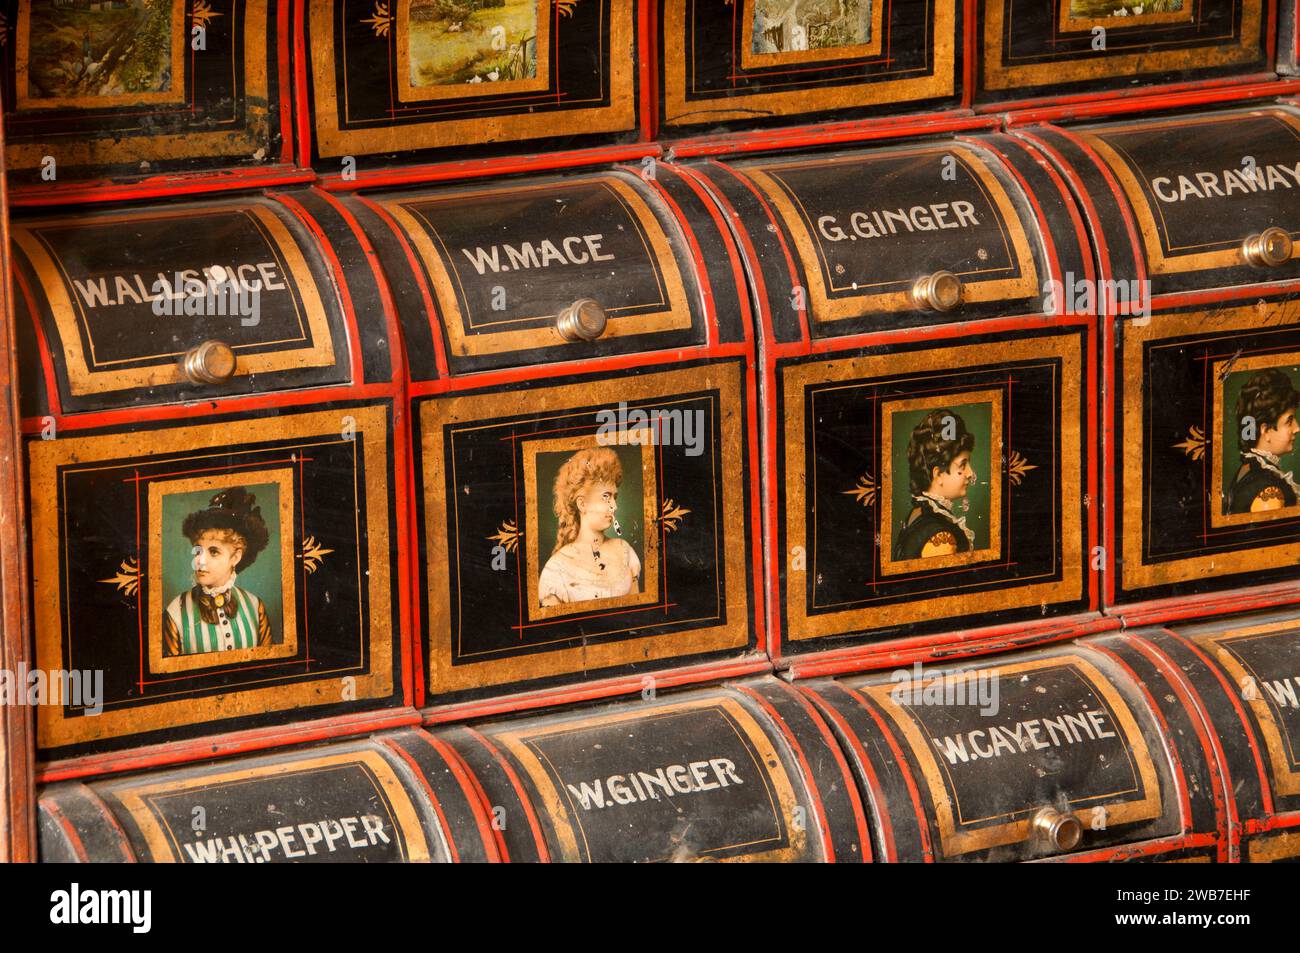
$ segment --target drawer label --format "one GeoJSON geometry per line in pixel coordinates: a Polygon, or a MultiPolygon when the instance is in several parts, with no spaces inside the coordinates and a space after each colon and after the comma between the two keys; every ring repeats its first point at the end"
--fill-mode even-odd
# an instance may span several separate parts
{"type": "Polygon", "coordinates": [[[54,354],[65,359],[71,394],[82,395],[183,382],[178,359],[191,348],[210,338],[228,343],[236,353],[238,375],[333,365],[335,357],[324,303],[302,248],[281,219],[266,206],[251,204],[240,207],[110,215],[79,219],[34,222],[13,228],[14,242],[34,270],[58,339],[54,354]]]}
{"type": "Polygon", "coordinates": [[[1019,663],[952,675],[915,676],[901,683],[874,685],[859,689],[883,707],[902,732],[919,765],[933,799],[944,853],[950,856],[1025,841],[1030,835],[1031,816],[1042,807],[1067,804],[1086,829],[1148,820],[1161,815],[1161,791],[1146,742],[1125,699],[1096,667],[1080,656],[1067,656],[1019,663]],[[993,679],[998,712],[989,714],[986,706],[928,702],[935,684],[993,679]]]}
{"type": "Polygon", "coordinates": [[[430,860],[430,849],[414,805],[392,768],[377,752],[365,751],[214,772],[164,781],[147,779],[107,785],[101,792],[119,803],[140,831],[153,861],[198,864],[292,862],[405,862],[430,860]]]}
{"type": "Polygon", "coordinates": [[[602,862],[637,862],[691,859],[798,859],[805,846],[805,832],[789,819],[796,802],[790,780],[770,740],[753,716],[732,698],[719,698],[503,732],[496,737],[524,766],[554,824],[563,859],[602,862]]]}
{"type": "MultiPolygon", "coordinates": [[[[1151,273],[1167,274],[1243,265],[1240,248],[1246,238],[1274,225],[1300,238],[1300,120],[1280,109],[1249,114],[1130,124],[1078,133],[1110,167],[1134,209],[1151,273]]],[[[1300,243],[1292,256],[1300,257],[1300,243]]]]}
{"type": "Polygon", "coordinates": [[[1036,267],[1023,224],[1007,191],[976,152],[964,146],[954,145],[941,149],[910,150],[879,155],[792,160],[744,168],[758,184],[793,237],[808,283],[808,301],[814,321],[825,322],[872,313],[915,309],[908,292],[917,278],[944,269],[962,279],[964,300],[975,302],[1024,299],[1038,294],[1036,267]]]}
{"type": "Polygon", "coordinates": [[[691,327],[691,312],[676,255],[681,242],[670,236],[636,187],[620,177],[610,175],[583,181],[388,200],[384,204],[406,234],[430,280],[454,355],[475,355],[558,345],[564,342],[554,327],[555,315],[581,297],[598,301],[610,320],[602,338],[691,327]]]}

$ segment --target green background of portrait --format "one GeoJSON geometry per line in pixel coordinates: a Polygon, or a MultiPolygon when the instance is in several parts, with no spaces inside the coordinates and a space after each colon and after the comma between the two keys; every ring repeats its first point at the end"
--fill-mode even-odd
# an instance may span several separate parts
{"type": "MultiPolygon", "coordinates": [[[[281,644],[284,638],[283,625],[283,583],[280,553],[280,524],[279,485],[275,483],[244,485],[254,496],[268,530],[269,542],[248,570],[237,569],[237,585],[255,594],[262,602],[271,626],[273,644],[281,644]]],[[[192,566],[193,555],[192,544],[181,532],[185,518],[191,513],[206,509],[217,489],[162,495],[162,527],[163,605],[165,610],[173,598],[194,585],[192,566]]]]}
{"type": "MultiPolygon", "coordinates": [[[[1241,427],[1236,415],[1236,404],[1242,388],[1246,382],[1258,370],[1242,370],[1229,373],[1224,381],[1223,408],[1223,432],[1220,436],[1222,449],[1220,463],[1222,470],[1222,484],[1225,497],[1222,505],[1226,513],[1226,494],[1234,481],[1241,462],[1241,427]]],[[[1294,388],[1300,378],[1300,364],[1275,368],[1288,375],[1294,388]]],[[[1292,455],[1282,457],[1282,470],[1290,470],[1295,463],[1294,450],[1292,455]]]]}
{"type": "Polygon", "coordinates": [[[973,531],[975,538],[973,549],[989,548],[990,465],[992,405],[987,402],[949,405],[945,408],[933,408],[894,412],[890,423],[892,446],[890,493],[894,525],[891,529],[895,534],[912,509],[907,452],[913,428],[934,409],[949,409],[963,420],[976,440],[971,455],[971,466],[976,475],[976,483],[968,488],[966,498],[970,507],[963,513],[959,500],[954,508],[955,516],[965,516],[967,526],[973,531]]]}
{"type": "MultiPolygon", "coordinates": [[[[606,531],[606,538],[619,538],[630,544],[644,567],[645,506],[642,467],[642,447],[638,445],[608,447],[617,454],[622,468],[623,477],[618,492],[617,516],[623,532],[621,537],[617,536],[612,529],[606,531]]],[[[552,553],[555,544],[558,522],[554,509],[554,482],[560,468],[574,452],[561,451],[538,453],[536,459],[537,474],[538,554],[541,565],[533,568],[533,572],[539,574],[552,553]]]]}

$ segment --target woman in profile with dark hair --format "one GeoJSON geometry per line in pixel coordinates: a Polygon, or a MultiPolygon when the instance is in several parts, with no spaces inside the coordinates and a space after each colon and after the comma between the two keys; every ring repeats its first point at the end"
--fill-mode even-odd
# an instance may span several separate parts
{"type": "Polygon", "coordinates": [[[952,410],[942,409],[930,412],[913,429],[907,451],[912,508],[895,536],[893,560],[904,560],[949,555],[971,551],[975,535],[953,511],[953,503],[964,496],[977,477],[970,465],[970,457],[974,447],[974,436],[969,432],[963,419],[952,410]]]}
{"type": "Polygon", "coordinates": [[[1287,374],[1274,367],[1255,372],[1245,383],[1238,397],[1235,410],[1241,441],[1241,464],[1226,494],[1225,504],[1229,513],[1237,514],[1275,510],[1297,505],[1300,489],[1291,472],[1281,469],[1281,458],[1294,450],[1296,434],[1300,431],[1296,418],[1300,397],[1287,374]],[[1245,439],[1246,433],[1254,433],[1254,440],[1245,439]]]}
{"type": "Polygon", "coordinates": [[[170,601],[163,618],[163,656],[189,655],[269,645],[272,640],[270,623],[261,600],[252,592],[236,585],[237,569],[247,569],[269,542],[269,534],[254,495],[243,487],[233,487],[214,494],[207,508],[189,514],[182,524],[182,534],[192,543],[194,585],[170,601]]]}

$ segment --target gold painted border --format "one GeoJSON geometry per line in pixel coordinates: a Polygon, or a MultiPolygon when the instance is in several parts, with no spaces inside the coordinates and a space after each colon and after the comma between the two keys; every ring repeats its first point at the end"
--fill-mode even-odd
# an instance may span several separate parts
{"type": "Polygon", "coordinates": [[[292,774],[309,775],[362,763],[371,770],[380,786],[375,792],[389,813],[389,821],[393,828],[401,831],[406,843],[402,853],[404,862],[431,862],[430,850],[415,806],[392,766],[377,751],[363,751],[329,754],[276,764],[226,770],[200,776],[158,781],[155,776],[110,783],[103,792],[116,798],[140,829],[150,853],[150,861],[158,863],[185,862],[176,833],[160,814],[152,810],[152,799],[160,795],[192,793],[202,796],[209,789],[221,786],[230,786],[292,774]]]}
{"type": "MultiPolygon", "coordinates": [[[[185,425],[156,430],[28,442],[32,522],[36,657],[38,666],[47,670],[76,668],[64,655],[62,635],[66,609],[60,576],[60,547],[69,543],[58,506],[59,466],[167,454],[182,458],[185,452],[229,448],[232,437],[245,445],[264,441],[320,437],[338,441],[341,414],[352,415],[363,438],[365,484],[361,486],[357,467],[357,499],[366,501],[367,535],[357,537],[358,552],[366,546],[370,611],[369,628],[358,635],[369,640],[370,673],[353,675],[356,700],[385,698],[393,694],[391,598],[389,559],[389,454],[386,407],[370,406],[290,415],[222,423],[185,425]]],[[[321,679],[288,685],[271,684],[261,688],[234,688],[215,696],[179,699],[89,716],[65,717],[62,706],[42,706],[37,717],[38,746],[44,749],[186,725],[221,722],[250,715],[312,708],[341,701],[341,679],[321,679]]],[[[358,567],[358,586],[366,585],[358,567]]]]}
{"type": "Polygon", "coordinates": [[[1293,830],[1270,836],[1258,836],[1247,840],[1247,861],[1253,863],[1271,863],[1289,860],[1300,857],[1300,831],[1293,830]]]}
{"type": "Polygon", "coordinates": [[[1198,70],[1247,63],[1263,58],[1263,51],[1258,42],[1262,19],[1262,0],[1243,0],[1241,34],[1237,45],[1214,48],[1208,41],[1204,47],[1100,57],[1090,51],[1073,58],[1019,66],[1007,66],[1002,58],[1002,40],[1010,20],[1009,5],[1012,0],[988,0],[985,6],[984,37],[983,88],[989,90],[1058,85],[1121,76],[1185,70],[1191,65],[1198,70]]]}
{"type": "MultiPolygon", "coordinates": [[[[552,324],[538,329],[498,331],[473,334],[465,332],[465,321],[456,292],[461,277],[455,266],[449,271],[435,245],[436,229],[413,207],[431,202],[471,202],[482,196],[554,191],[556,184],[548,184],[389,200],[380,202],[403,228],[431,278],[453,356],[475,356],[562,345],[567,343],[552,324]]],[[[562,186],[595,185],[606,187],[641,226],[648,243],[646,262],[662,281],[668,296],[664,310],[631,316],[619,316],[620,308],[608,309],[608,324],[601,336],[602,340],[630,335],[689,329],[693,323],[682,275],[666,231],[645,200],[632,186],[614,174],[558,184],[562,186]]],[[[547,316],[515,319],[525,322],[547,316]]],[[[575,298],[584,290],[575,286],[575,298]]],[[[598,297],[599,287],[590,290],[598,297]]]]}
{"type": "Polygon", "coordinates": [[[162,103],[181,103],[185,101],[184,75],[183,67],[188,35],[185,0],[173,0],[171,16],[171,62],[173,78],[172,89],[165,91],[130,93],[101,96],[81,96],[40,98],[30,96],[29,69],[32,0],[23,0],[18,7],[18,21],[15,33],[16,50],[15,71],[16,106],[18,110],[55,109],[95,109],[100,107],[144,105],[162,103]]]}
{"type": "Polygon", "coordinates": [[[498,81],[485,84],[475,84],[475,88],[466,89],[467,84],[438,84],[430,86],[415,86],[410,81],[409,21],[411,0],[397,0],[395,23],[398,81],[398,99],[402,102],[416,102],[446,99],[460,99],[476,95],[487,97],[511,93],[530,92],[548,89],[551,58],[551,0],[536,0],[537,14],[537,47],[534,77],[516,80],[498,81]]]}
{"type": "Polygon", "coordinates": [[[795,642],[843,633],[953,617],[974,611],[989,612],[1082,598],[1082,519],[1080,513],[1084,475],[1080,427],[1082,368],[1077,334],[998,343],[958,346],[899,355],[878,355],[780,368],[785,396],[785,502],[786,558],[799,546],[808,556],[808,568],[803,575],[790,571],[785,609],[788,639],[795,642]],[[808,487],[814,485],[815,475],[804,473],[806,388],[810,385],[861,378],[887,378],[893,381],[944,375],[954,368],[1032,360],[1038,358],[1061,359],[1061,429],[1058,440],[1062,471],[1056,475],[1061,497],[1061,580],[1008,587],[970,597],[960,592],[874,607],[810,614],[806,610],[807,578],[816,577],[815,553],[810,551],[805,512],[808,487]],[[912,363],[905,371],[899,370],[902,358],[912,363]]]}
{"type": "Polygon", "coordinates": [[[1216,336],[1231,339],[1232,332],[1264,329],[1295,320],[1299,302],[1272,302],[1262,309],[1256,305],[1155,315],[1146,324],[1124,321],[1117,373],[1126,396],[1122,410],[1123,435],[1117,446],[1122,448],[1124,492],[1121,502],[1123,519],[1121,571],[1124,589],[1129,591],[1202,578],[1210,578],[1253,570],[1260,571],[1300,562],[1300,541],[1231,552],[1218,551],[1202,555],[1147,564],[1144,557],[1145,513],[1153,490],[1143,480],[1143,462],[1153,441],[1144,424],[1145,402],[1150,396],[1142,385],[1144,345],[1213,329],[1203,340],[1216,336]]]}
{"type": "MultiPolygon", "coordinates": [[[[1300,759],[1300,753],[1294,758],[1288,754],[1288,749],[1300,752],[1300,738],[1293,739],[1275,716],[1261,687],[1250,697],[1243,696],[1250,706],[1264,740],[1276,793],[1281,796],[1300,795],[1300,771],[1291,766],[1300,759]]],[[[1238,691],[1250,680],[1259,687],[1263,680],[1231,651],[1231,642],[1269,634],[1290,632],[1300,638],[1300,626],[1293,620],[1232,629],[1219,633],[1192,636],[1193,639],[1212,652],[1219,663],[1231,677],[1238,691]]]]}
{"type": "Polygon", "coordinates": [[[297,598],[295,580],[294,490],[291,468],[282,467],[268,470],[244,471],[179,480],[151,480],[148,487],[149,525],[149,638],[149,672],[164,673],[206,668],[218,665],[237,664],[259,659],[290,657],[297,652],[297,598]],[[164,610],[162,587],[162,501],[164,496],[197,491],[255,484],[276,483],[279,487],[281,582],[283,613],[283,638],[281,643],[268,646],[169,657],[162,654],[162,617],[164,610]]]}
{"type": "MultiPolygon", "coordinates": [[[[830,298],[823,274],[823,246],[789,196],[795,191],[774,174],[782,170],[832,164],[837,160],[803,159],[743,169],[769,198],[793,237],[808,285],[808,298],[813,320],[819,324],[877,313],[915,311],[917,307],[907,289],[894,292],[857,294],[830,298]]],[[[855,166],[865,175],[873,159],[889,161],[910,156],[953,156],[970,172],[997,217],[1004,243],[1009,242],[1008,257],[1020,267],[1020,277],[1005,279],[978,279],[979,271],[957,273],[963,281],[962,299],[969,303],[1016,300],[1032,297],[1039,292],[1037,272],[1025,227],[1009,195],[976,151],[966,146],[950,142],[942,148],[922,148],[847,159],[844,164],[855,166]]],[[[911,285],[920,273],[879,283],[911,285]]]]}
{"type": "MultiPolygon", "coordinates": [[[[936,811],[936,819],[945,856],[953,856],[1026,841],[1030,838],[1032,818],[1028,816],[1036,805],[1025,805],[1022,811],[1005,814],[1025,813],[1024,819],[991,826],[977,831],[959,831],[953,805],[960,809],[958,792],[946,783],[946,775],[916,717],[907,707],[894,702],[892,695],[900,682],[859,687],[883,708],[902,731],[910,748],[920,765],[936,811]]],[[[1118,739],[1128,752],[1146,794],[1142,799],[1106,807],[1107,825],[1133,823],[1158,818],[1162,812],[1161,790],[1150,751],[1130,707],[1117,689],[1091,662],[1079,655],[1069,654],[991,668],[1001,680],[1020,673],[1049,668],[1073,668],[1110,709],[1112,719],[1120,733],[1118,739]]],[[[1095,803],[1078,807],[1074,814],[1087,830],[1091,825],[1095,803]]],[[[1068,804],[1091,802],[1129,792],[1121,791],[1070,799],[1068,804]]],[[[921,678],[921,685],[944,676],[921,678]]],[[[901,684],[913,685],[917,680],[909,678],[901,684]]]]}
{"type": "MultiPolygon", "coordinates": [[[[5,149],[8,167],[12,169],[31,169],[40,166],[45,155],[54,155],[60,164],[73,166],[165,161],[201,157],[245,156],[252,148],[269,147],[269,140],[258,143],[255,130],[272,122],[269,109],[257,104],[269,102],[271,93],[267,76],[267,42],[270,26],[267,14],[268,0],[246,0],[244,11],[244,61],[241,87],[246,111],[245,125],[242,129],[207,132],[192,129],[180,134],[159,135],[121,134],[116,137],[90,137],[70,142],[51,141],[27,143],[7,143],[5,149]]],[[[289,108],[287,103],[279,103],[281,109],[289,108]]]]}
{"type": "Polygon", "coordinates": [[[810,62],[821,63],[850,59],[878,57],[882,48],[883,0],[869,0],[872,4],[870,41],[865,44],[773,53],[753,53],[754,11],[755,0],[744,0],[742,14],[741,69],[746,70],[760,69],[775,66],[810,62]]]}
{"type": "Polygon", "coordinates": [[[881,487],[882,500],[880,538],[881,575],[892,575],[978,563],[999,559],[1002,553],[1002,494],[1004,437],[1001,390],[992,389],[901,400],[882,401],[880,405],[880,421],[882,471],[888,474],[881,487]],[[886,466],[893,460],[892,414],[920,409],[929,409],[984,402],[991,404],[991,445],[989,450],[990,474],[989,546],[985,549],[932,557],[896,561],[892,559],[893,524],[892,493],[894,474],[886,466]]]}
{"type": "Polygon", "coordinates": [[[933,16],[927,19],[934,45],[933,74],[903,78],[884,78],[842,82],[829,88],[808,87],[778,92],[746,94],[687,102],[686,88],[690,66],[686,45],[694,40],[687,23],[686,0],[671,0],[664,14],[662,37],[664,44],[664,122],[671,125],[714,124],[733,121],[752,121],[755,116],[787,116],[837,109],[846,109],[951,96],[956,92],[955,52],[956,40],[954,0],[935,0],[933,16]]]}
{"type": "Polygon", "coordinates": [[[659,601],[659,536],[655,529],[658,515],[658,493],[652,445],[640,444],[643,482],[643,497],[644,553],[639,555],[642,565],[642,591],[622,596],[547,607],[539,606],[538,588],[539,576],[545,563],[540,558],[537,528],[543,501],[537,492],[536,459],[539,453],[573,451],[608,446],[593,434],[585,435],[539,440],[520,440],[520,447],[523,458],[526,510],[530,519],[527,533],[529,558],[524,566],[527,577],[527,612],[530,621],[582,614],[595,610],[638,605],[653,605],[659,601]]]}
{"type": "MultiPolygon", "coordinates": [[[[133,389],[185,383],[179,360],[183,352],[143,356],[139,359],[161,358],[157,365],[124,369],[90,370],[78,330],[82,312],[63,277],[63,264],[52,256],[37,237],[42,228],[87,224],[140,223],[193,216],[197,211],[248,215],[263,238],[269,233],[268,252],[282,254],[287,276],[293,280],[300,296],[312,342],[311,346],[261,353],[256,350],[282,342],[259,342],[250,345],[232,344],[238,358],[234,376],[242,377],[309,367],[333,366],[335,359],[333,341],[320,292],[305,259],[305,253],[282,220],[266,206],[252,203],[237,206],[156,212],[145,215],[131,213],[84,219],[59,218],[31,222],[12,228],[12,236],[37,275],[55,321],[72,396],[85,396],[133,389]]],[[[298,314],[300,326],[304,315],[298,314]]]]}
{"type": "MultiPolygon", "coordinates": [[[[1092,146],[1116,175],[1137,217],[1149,269],[1152,274],[1172,274],[1226,267],[1236,267],[1245,264],[1239,243],[1249,235],[1245,234],[1228,248],[1214,251],[1176,254],[1165,254],[1161,235],[1168,232],[1163,227],[1163,215],[1158,223],[1153,208],[1133,170],[1137,167],[1120,154],[1119,149],[1104,138],[1108,134],[1151,129],[1226,124],[1245,118],[1273,118],[1279,120],[1298,141],[1294,144],[1300,148],[1300,120],[1280,110],[1260,110],[1246,116],[1240,113],[1154,123],[1136,123],[1109,128],[1102,132],[1077,131],[1077,135],[1092,146]]],[[[1300,241],[1290,257],[1300,259],[1300,241]]],[[[1300,237],[1300,228],[1290,233],[1295,237],[1300,237]]]]}
{"type": "Polygon", "coordinates": [[[1295,506],[1255,513],[1221,513],[1224,500],[1224,463],[1222,456],[1226,448],[1220,446],[1224,429],[1226,374],[1269,367],[1286,367],[1300,365],[1300,351],[1278,355],[1258,355],[1251,357],[1230,357],[1213,362],[1211,380],[1215,383],[1213,398],[1213,435],[1209,445],[1216,448],[1217,465],[1211,468],[1211,490],[1213,503],[1210,508],[1210,522],[1213,527],[1227,526],[1269,521],[1287,517],[1294,518],[1300,511],[1300,501],[1295,506]]]}
{"type": "Polygon", "coordinates": [[[1195,0],[1183,0],[1183,10],[1155,13],[1129,14],[1120,24],[1115,17],[1092,17],[1074,16],[1070,14],[1071,0],[1060,0],[1059,17],[1059,29],[1061,33],[1090,29],[1096,26],[1111,28],[1137,27],[1161,23],[1195,22],[1195,0]]]}
{"type": "MultiPolygon", "coordinates": [[[[726,623],[684,632],[666,631],[662,634],[530,654],[514,658],[452,664],[452,614],[461,610],[447,598],[455,570],[450,561],[448,535],[457,532],[446,491],[444,426],[481,421],[484,427],[511,427],[490,421],[517,415],[522,407],[518,391],[431,399],[419,404],[423,472],[416,476],[424,483],[426,572],[423,582],[428,600],[426,639],[429,684],[432,695],[575,673],[582,673],[635,662],[654,661],[743,647],[748,643],[749,615],[745,545],[744,491],[734,474],[716,473],[713,491],[728,547],[719,556],[725,576],[726,623]]],[[[742,391],[741,368],[733,363],[649,374],[603,382],[616,388],[618,398],[629,403],[715,389],[719,390],[721,461],[743,461],[745,438],[741,424],[742,391]]],[[[533,413],[566,416],[570,407],[590,406],[596,384],[586,383],[542,388],[526,392],[527,406],[533,413]]]]}
{"type": "MultiPolygon", "coordinates": [[[[806,826],[792,823],[793,811],[799,805],[792,783],[772,741],[753,716],[734,698],[722,696],[704,698],[558,723],[523,727],[494,733],[493,737],[521,763],[541,796],[542,806],[550,819],[559,841],[561,859],[565,862],[583,862],[591,857],[580,815],[556,784],[529,743],[553,735],[630,722],[641,722],[711,709],[723,709],[741,728],[758,756],[754,763],[759,776],[767,782],[774,815],[779,814],[789,842],[787,846],[744,856],[724,859],[735,862],[791,862],[800,860],[806,849],[806,826]]],[[[735,844],[716,847],[700,852],[704,855],[747,845],[735,844]]]]}
{"type": "Polygon", "coordinates": [[[396,152],[513,141],[572,134],[588,135],[633,130],[637,124],[633,56],[623,52],[634,49],[633,4],[614,0],[609,7],[609,61],[608,106],[537,112],[529,104],[513,115],[482,116],[459,119],[438,119],[435,115],[422,123],[363,130],[341,130],[337,110],[341,95],[335,76],[336,61],[345,54],[335,45],[336,2],[321,0],[309,4],[311,42],[310,64],[315,100],[315,129],[318,155],[322,158],[396,152]]]}

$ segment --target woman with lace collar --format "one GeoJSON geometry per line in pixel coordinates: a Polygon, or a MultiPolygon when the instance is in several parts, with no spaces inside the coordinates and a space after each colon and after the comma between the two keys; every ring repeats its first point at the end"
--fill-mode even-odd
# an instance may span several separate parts
{"type": "Polygon", "coordinates": [[[1226,495],[1226,506],[1229,513],[1238,514],[1270,511],[1296,506],[1300,496],[1300,487],[1294,479],[1292,471],[1283,469],[1282,458],[1294,450],[1296,434],[1300,431],[1296,418],[1300,397],[1287,374],[1274,367],[1255,372],[1245,383],[1238,397],[1235,410],[1241,435],[1241,464],[1226,495]],[[1254,440],[1246,440],[1247,435],[1253,435],[1254,440]]]}
{"type": "Polygon", "coordinates": [[[967,552],[974,548],[974,533],[952,509],[955,501],[966,496],[968,488],[977,479],[969,461],[976,442],[962,418],[952,410],[940,409],[928,413],[913,430],[907,450],[912,507],[896,533],[893,558],[899,560],[934,557],[967,552]]]}

